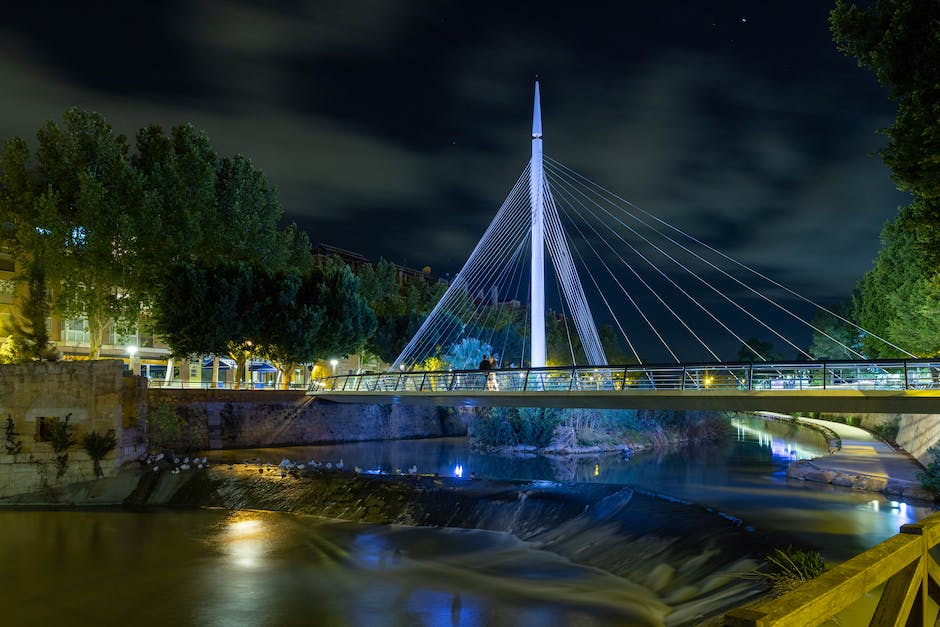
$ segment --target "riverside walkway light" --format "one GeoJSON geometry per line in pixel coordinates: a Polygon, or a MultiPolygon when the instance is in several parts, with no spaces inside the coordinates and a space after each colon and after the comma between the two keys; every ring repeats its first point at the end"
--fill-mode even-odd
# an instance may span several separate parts
{"type": "Polygon", "coordinates": [[[335,377],[336,375],[336,369],[338,364],[338,360],[334,358],[335,359],[331,359],[329,363],[332,367],[332,376],[335,377]]]}

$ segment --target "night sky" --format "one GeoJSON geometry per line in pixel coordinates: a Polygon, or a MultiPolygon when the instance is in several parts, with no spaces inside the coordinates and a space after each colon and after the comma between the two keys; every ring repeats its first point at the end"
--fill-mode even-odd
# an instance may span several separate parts
{"type": "Polygon", "coordinates": [[[0,137],[24,136],[34,144],[35,128],[74,104],[101,112],[119,132],[130,135],[153,121],[168,127],[189,121],[206,130],[220,154],[247,154],[278,188],[286,216],[307,230],[311,239],[451,276],[461,266],[529,158],[532,90],[536,77],[541,82],[545,152],[637,204],[814,299],[829,303],[845,298],[872,262],[882,225],[907,199],[897,192],[876,152],[886,140],[875,131],[892,123],[895,107],[870,74],[834,49],[828,30],[829,3],[807,0],[785,3],[724,2],[596,3],[391,0],[249,2],[15,3],[5,8],[0,23],[0,137]]]}

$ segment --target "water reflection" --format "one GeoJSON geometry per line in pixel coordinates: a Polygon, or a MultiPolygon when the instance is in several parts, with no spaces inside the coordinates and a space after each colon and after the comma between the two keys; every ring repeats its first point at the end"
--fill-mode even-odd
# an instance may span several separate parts
{"type": "Polygon", "coordinates": [[[4,540],[0,545],[0,571],[3,575],[4,625],[182,624],[187,625],[430,625],[633,625],[660,625],[670,609],[650,591],[596,569],[581,566],[505,534],[484,531],[386,527],[336,522],[277,512],[227,512],[220,509],[141,513],[118,511],[74,512],[0,512],[4,540]],[[52,551],[49,538],[58,538],[52,551]]]}
{"type": "Polygon", "coordinates": [[[617,453],[581,456],[503,456],[470,451],[466,438],[365,442],[326,446],[213,452],[215,459],[233,462],[256,458],[276,464],[284,458],[329,461],[345,459],[348,466],[377,469],[392,474],[414,470],[419,473],[482,478],[623,484],[631,485],[712,507],[759,530],[786,532],[798,540],[820,548],[828,560],[842,561],[898,532],[900,525],[921,519],[934,509],[925,503],[897,501],[897,507],[882,494],[786,479],[786,465],[792,461],[827,455],[829,445],[820,433],[787,421],[770,421],[754,417],[738,417],[732,422],[732,435],[719,443],[691,445],[677,450],[640,452],[627,458],[617,453]]]}

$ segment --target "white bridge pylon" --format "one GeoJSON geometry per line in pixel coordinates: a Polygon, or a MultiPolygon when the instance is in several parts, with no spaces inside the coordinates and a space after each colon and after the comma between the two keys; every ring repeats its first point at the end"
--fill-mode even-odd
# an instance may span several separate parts
{"type": "Polygon", "coordinates": [[[543,153],[539,87],[536,82],[533,113],[531,158],[459,273],[393,365],[392,369],[475,370],[483,353],[496,356],[498,367],[544,367],[550,362],[603,368],[609,363],[600,335],[608,341],[607,351],[622,363],[685,363],[835,359],[868,359],[861,351],[870,341],[879,341],[898,354],[914,358],[911,353],[778,282],[760,270],[735,259],[543,153]],[[570,354],[547,356],[547,333],[553,347],[567,345],[570,354]],[[599,335],[589,302],[608,322],[599,335]],[[550,296],[562,315],[551,315],[546,302],[550,296]],[[618,353],[621,338],[630,353],[618,353]],[[760,339],[768,336],[777,347],[760,339]]]}
{"type": "Polygon", "coordinates": [[[443,296],[391,367],[396,369],[418,365],[428,358],[455,350],[461,341],[481,340],[480,345],[498,354],[508,366],[512,357],[500,351],[499,340],[496,330],[494,309],[507,302],[516,301],[524,273],[521,267],[526,239],[530,248],[528,317],[529,366],[539,368],[547,365],[544,253],[547,249],[566,313],[570,317],[588,363],[600,366],[607,365],[607,360],[568,242],[551,190],[544,176],[539,85],[536,81],[533,112],[531,160],[474,250],[443,296]]]}

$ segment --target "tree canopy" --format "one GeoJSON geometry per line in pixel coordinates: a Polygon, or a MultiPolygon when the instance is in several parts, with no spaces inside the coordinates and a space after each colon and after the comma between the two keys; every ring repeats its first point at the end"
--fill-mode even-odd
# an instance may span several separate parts
{"type": "Polygon", "coordinates": [[[116,134],[102,115],[73,107],[63,114],[61,122],[48,121],[37,132],[37,151],[32,155],[25,139],[9,138],[0,157],[0,236],[22,269],[41,263],[50,292],[52,312],[65,319],[87,318],[90,337],[89,357],[97,358],[109,325],[126,330],[154,320],[154,326],[179,356],[202,352],[220,354],[220,338],[241,334],[231,329],[233,311],[226,308],[255,275],[305,274],[313,266],[308,238],[293,225],[278,228],[283,213],[275,189],[244,155],[219,157],[205,133],[188,124],[175,127],[168,133],[154,124],[138,131],[133,152],[124,135],[116,134]],[[218,326],[197,331],[183,318],[196,312],[195,320],[218,320],[218,326]]]}
{"type": "Polygon", "coordinates": [[[884,131],[890,139],[881,153],[899,189],[911,193],[914,201],[884,226],[881,238],[882,246],[872,268],[862,279],[854,297],[854,317],[869,333],[862,336],[861,343],[865,353],[873,357],[906,355],[891,344],[920,356],[940,356],[940,234],[940,65],[937,61],[940,56],[940,4],[934,0],[882,0],[862,6],[840,0],[830,15],[833,37],[840,50],[856,58],[860,65],[871,70],[899,105],[894,125],[884,131]],[[885,338],[890,344],[881,341],[871,334],[885,338]]]}

